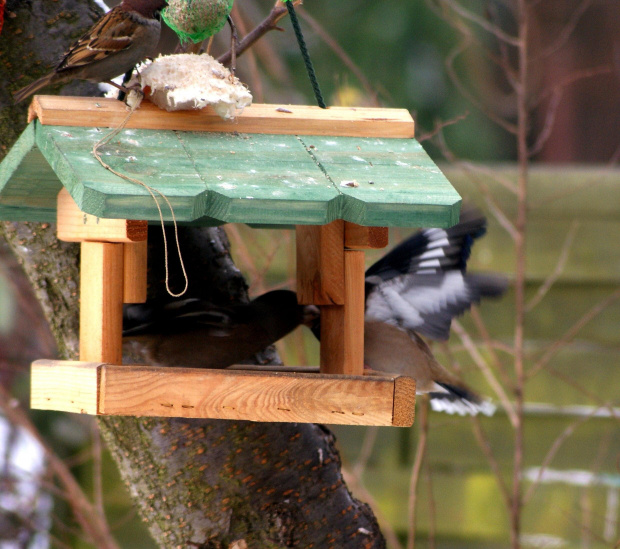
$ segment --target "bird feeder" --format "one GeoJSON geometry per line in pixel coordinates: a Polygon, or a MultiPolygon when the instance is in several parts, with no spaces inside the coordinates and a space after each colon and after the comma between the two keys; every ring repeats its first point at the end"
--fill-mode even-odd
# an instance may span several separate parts
{"type": "Polygon", "coordinates": [[[81,243],[80,361],[37,360],[32,364],[31,407],[90,414],[216,418],[241,420],[408,426],[414,421],[415,380],[405,376],[363,376],[364,308],[364,249],[386,246],[388,226],[448,227],[458,222],[460,197],[414,138],[414,124],[407,110],[395,109],[252,105],[233,122],[222,120],[210,110],[168,113],[146,102],[130,118],[126,127],[105,149],[104,160],[116,170],[137,178],[167,196],[179,221],[200,224],[246,223],[255,226],[296,226],[297,245],[297,291],[299,303],[321,306],[320,374],[273,371],[215,370],[122,365],[122,304],[146,301],[146,242],[148,221],[159,221],[158,210],[147,190],[127,182],[99,165],[90,152],[107,128],[117,127],[127,115],[124,104],[112,99],[38,96],[31,103],[28,126],[0,165],[0,220],[57,222],[58,239],[81,243]]]}

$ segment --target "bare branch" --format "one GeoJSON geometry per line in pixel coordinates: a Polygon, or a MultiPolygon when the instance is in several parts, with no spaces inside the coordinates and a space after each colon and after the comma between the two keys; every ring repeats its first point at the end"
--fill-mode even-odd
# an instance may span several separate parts
{"type": "Polygon", "coordinates": [[[456,71],[455,66],[456,59],[466,51],[470,46],[472,42],[472,37],[465,33],[468,29],[461,24],[458,24],[463,35],[463,41],[449,53],[445,62],[447,71],[454,84],[463,96],[492,121],[504,129],[509,133],[513,135],[517,134],[517,127],[497,115],[491,111],[480,101],[473,95],[469,91],[461,80],[456,71]]]}
{"type": "MultiPolygon", "coordinates": [[[[236,49],[236,55],[239,56],[249,48],[264,35],[269,32],[275,30],[283,30],[278,26],[278,22],[287,14],[287,9],[278,2],[272,9],[268,16],[240,41],[236,49]]],[[[231,52],[229,51],[219,57],[218,61],[225,65],[229,63],[231,59],[231,52]]],[[[294,2],[297,7],[299,0],[294,2]]]]}
{"type": "Polygon", "coordinates": [[[552,358],[575,338],[579,331],[615,301],[620,298],[620,288],[594,306],[566,331],[566,333],[552,345],[534,365],[527,374],[527,378],[532,378],[548,365],[552,358]]]}
{"type": "Polygon", "coordinates": [[[68,501],[78,522],[85,533],[89,536],[96,547],[103,549],[119,549],[109,530],[108,526],[104,519],[89,502],[76,480],[64,463],[55,453],[42,437],[15,399],[11,397],[4,387],[0,386],[0,406],[8,420],[13,424],[23,427],[37,440],[44,452],[50,467],[62,483],[67,491],[68,495],[68,501]]]}
{"type": "Polygon", "coordinates": [[[555,122],[556,115],[563,95],[563,88],[559,88],[554,90],[549,103],[542,128],[535,143],[530,147],[528,154],[531,157],[536,155],[541,151],[551,135],[555,122]]]}
{"type": "Polygon", "coordinates": [[[572,244],[576,233],[579,226],[579,222],[573,221],[568,231],[554,270],[546,279],[542,285],[540,286],[535,295],[526,306],[526,311],[529,312],[541,301],[561,275],[567,262],[572,244]]]}
{"type": "Polygon", "coordinates": [[[361,478],[375,445],[379,427],[373,426],[366,429],[361,448],[360,453],[353,469],[354,474],[359,478],[361,478]]]}
{"type": "Polygon", "coordinates": [[[350,486],[352,491],[371,506],[379,524],[382,532],[390,549],[403,549],[401,544],[395,531],[386,517],[380,510],[378,504],[371,494],[362,483],[361,479],[344,467],[342,467],[342,474],[346,484],[350,486]]]}
{"type": "Polygon", "coordinates": [[[574,31],[579,21],[585,12],[592,4],[592,0],[583,0],[579,6],[571,12],[571,16],[559,35],[553,43],[542,51],[537,55],[533,57],[533,61],[539,61],[540,58],[550,56],[564,46],[574,31]]]}
{"type": "Polygon", "coordinates": [[[464,8],[456,2],[452,0],[439,0],[439,2],[447,6],[460,15],[464,19],[468,20],[477,25],[491,34],[501,41],[512,46],[520,47],[521,43],[520,38],[505,33],[501,28],[494,24],[489,22],[470,11],[464,8]]]}
{"type": "Polygon", "coordinates": [[[513,428],[517,426],[518,420],[514,407],[503,388],[478,350],[474,342],[458,320],[453,320],[452,325],[452,329],[459,337],[468,353],[484,376],[487,382],[494,391],[505,410],[513,428]]]}
{"type": "Polygon", "coordinates": [[[298,14],[308,23],[313,30],[343,62],[361,83],[373,105],[379,106],[378,93],[363,72],[334,38],[326,31],[324,27],[303,8],[299,7],[297,10],[298,14]]]}
{"type": "Polygon", "coordinates": [[[511,505],[511,496],[508,487],[505,482],[503,473],[489,442],[483,430],[479,418],[476,416],[472,416],[473,431],[479,446],[484,454],[493,472],[507,509],[510,509],[511,505]]]}
{"type": "Polygon", "coordinates": [[[614,73],[614,67],[611,65],[603,65],[599,66],[575,71],[551,87],[542,92],[531,105],[532,107],[537,106],[548,97],[553,95],[559,89],[565,88],[570,85],[581,80],[591,78],[596,76],[614,73]]]}
{"type": "Polygon", "coordinates": [[[472,306],[470,313],[472,319],[481,337],[484,342],[493,362],[493,365],[500,374],[504,385],[510,386],[511,382],[502,362],[495,351],[496,345],[491,338],[477,306],[472,306]]]}
{"type": "Polygon", "coordinates": [[[557,437],[544,458],[540,467],[536,480],[532,483],[523,497],[523,503],[526,504],[534,494],[542,479],[544,472],[556,455],[562,445],[574,432],[579,426],[589,420],[598,412],[600,408],[594,408],[591,413],[584,417],[580,418],[566,427],[561,434],[557,437]]]}
{"type": "Polygon", "coordinates": [[[417,511],[417,491],[418,483],[423,462],[426,455],[426,450],[428,438],[428,421],[429,401],[427,396],[419,399],[420,408],[418,412],[419,439],[418,443],[410,481],[408,503],[409,519],[409,523],[407,543],[407,549],[414,549],[415,541],[415,531],[417,511]]]}
{"type": "Polygon", "coordinates": [[[439,133],[443,131],[444,128],[448,127],[466,119],[469,115],[469,111],[462,114],[448,120],[444,121],[436,120],[434,124],[433,130],[420,135],[417,137],[417,141],[421,143],[434,137],[439,133]]]}

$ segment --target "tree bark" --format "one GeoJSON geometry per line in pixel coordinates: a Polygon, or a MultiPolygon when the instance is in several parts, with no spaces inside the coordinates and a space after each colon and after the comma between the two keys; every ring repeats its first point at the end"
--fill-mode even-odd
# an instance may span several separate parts
{"type": "MultiPolygon", "coordinates": [[[[274,424],[231,421],[120,417],[100,417],[100,430],[156,542],[162,547],[243,547],[242,539],[250,547],[385,547],[385,543],[370,507],[352,497],[343,480],[333,435],[324,427],[311,424],[274,424]]],[[[54,225],[3,222],[0,232],[19,260],[33,288],[56,339],[60,358],[75,359],[78,351],[79,247],[56,240],[54,225]]],[[[44,72],[39,63],[53,50],[59,53],[93,20],[85,5],[71,0],[61,0],[53,3],[8,1],[5,25],[0,38],[0,63],[9,69],[0,93],[0,102],[9,105],[9,89],[17,89],[44,72]],[[60,27],[59,13],[71,13],[71,25],[60,27]],[[22,73],[30,76],[17,79],[22,73]]],[[[180,228],[181,245],[190,279],[190,293],[221,303],[247,299],[245,282],[230,258],[228,241],[222,228],[180,228]]],[[[0,161],[25,126],[25,105],[0,110],[0,161]]],[[[149,236],[149,298],[157,297],[163,292],[162,235],[155,230],[149,236]]],[[[173,272],[173,287],[179,287],[179,274],[173,272]]]]}

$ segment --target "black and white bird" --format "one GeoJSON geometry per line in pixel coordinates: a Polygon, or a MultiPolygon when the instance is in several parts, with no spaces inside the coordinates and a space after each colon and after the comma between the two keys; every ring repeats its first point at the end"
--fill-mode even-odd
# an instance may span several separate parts
{"type": "Polygon", "coordinates": [[[416,378],[417,393],[430,393],[432,409],[461,415],[483,413],[489,415],[495,411],[493,404],[479,396],[437,361],[422,336],[435,340],[446,341],[449,337],[452,319],[464,313],[483,298],[500,296],[506,291],[508,283],[505,277],[494,274],[469,274],[466,267],[474,241],[486,233],[486,218],[474,207],[463,207],[458,225],[448,229],[424,229],[400,244],[369,268],[366,272],[366,297],[364,354],[365,364],[373,371],[405,374],[416,378]]]}

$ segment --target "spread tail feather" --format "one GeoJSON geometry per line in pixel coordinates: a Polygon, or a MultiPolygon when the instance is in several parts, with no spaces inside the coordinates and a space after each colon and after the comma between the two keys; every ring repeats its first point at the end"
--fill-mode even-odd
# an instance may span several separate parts
{"type": "Polygon", "coordinates": [[[431,408],[435,411],[442,411],[451,414],[455,414],[463,416],[468,415],[476,415],[480,413],[487,416],[491,416],[495,413],[496,409],[495,405],[489,401],[482,398],[470,390],[461,386],[457,386],[445,383],[436,383],[446,390],[446,392],[432,392],[429,394],[430,398],[431,408]]]}
{"type": "Polygon", "coordinates": [[[43,77],[38,79],[21,89],[13,93],[14,104],[16,104],[20,102],[28,97],[40,89],[46,86],[51,82],[52,78],[55,74],[53,72],[43,77]]]}

